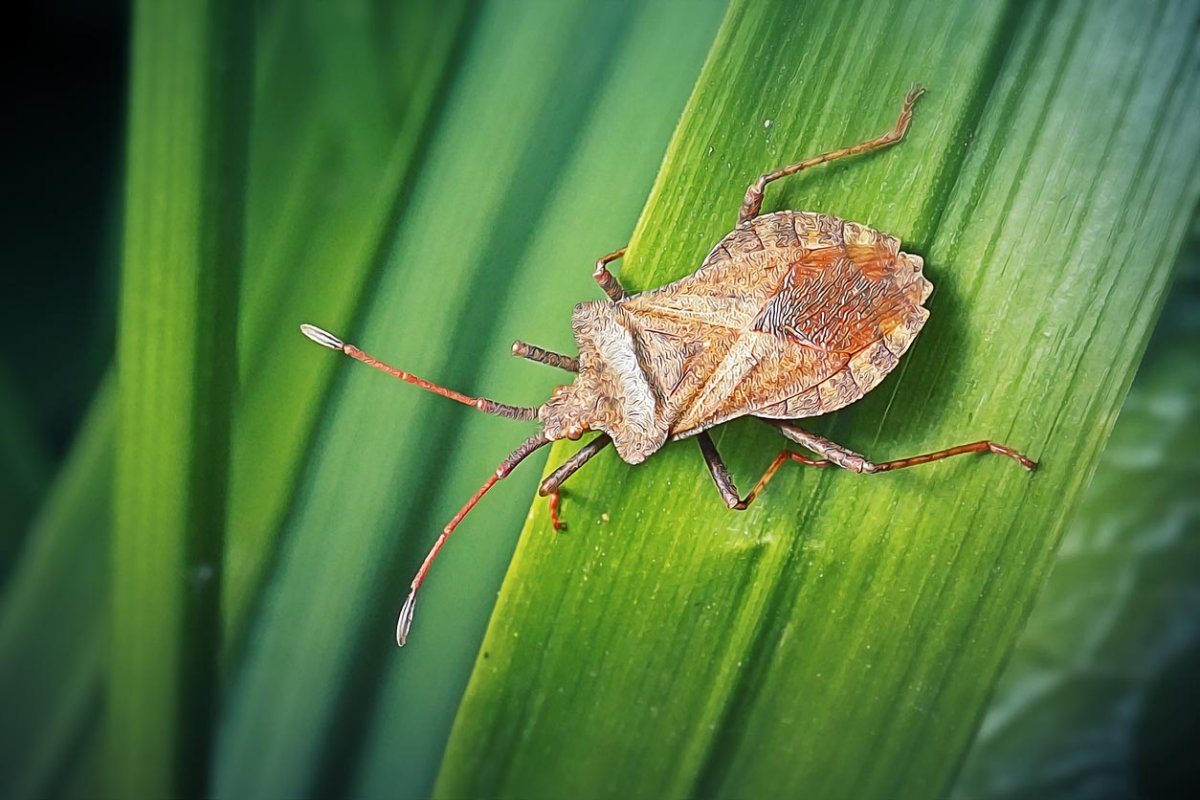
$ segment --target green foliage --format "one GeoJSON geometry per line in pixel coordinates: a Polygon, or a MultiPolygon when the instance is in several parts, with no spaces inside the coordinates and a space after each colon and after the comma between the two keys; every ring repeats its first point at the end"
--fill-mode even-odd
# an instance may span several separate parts
{"type": "MultiPolygon", "coordinates": [[[[1138,4],[872,4],[866,13],[818,4],[737,2],[725,21],[639,226],[623,276],[637,290],[687,273],[732,223],[745,181],[785,161],[861,140],[887,128],[910,81],[929,85],[908,140],[895,149],[812,173],[767,192],[767,207],[828,211],[896,233],[924,257],[936,288],[929,323],[898,373],[852,409],[813,423],[817,431],[879,459],[896,457],[985,436],[1011,443],[1044,460],[1034,476],[1001,459],[958,460],[877,478],[791,468],[742,516],[724,510],[690,441],[670,446],[641,469],[602,456],[568,487],[569,535],[551,535],[544,503],[535,506],[508,574],[455,726],[438,782],[438,796],[709,796],[930,797],[945,792],[1053,556],[1061,531],[1090,476],[1135,368],[1197,196],[1200,81],[1196,72],[1195,7],[1149,17],[1138,4]]],[[[736,475],[755,478],[781,442],[759,424],[727,425],[716,439],[736,475]]]]}
{"type": "Polygon", "coordinates": [[[135,6],[122,277],[117,356],[117,434],[106,709],[108,785],[115,794],[132,797],[175,795],[204,785],[217,687],[219,565],[224,543],[230,434],[237,366],[235,342],[237,294],[242,270],[244,208],[250,91],[243,78],[249,71],[253,31],[247,15],[225,0],[197,0],[166,5],[146,2],[135,6]]]}
{"type": "MultiPolygon", "coordinates": [[[[429,538],[520,432],[370,375],[355,406],[335,379],[343,365],[299,336],[296,325],[308,319],[354,337],[372,349],[445,382],[533,400],[548,393],[557,377],[541,368],[513,363],[502,342],[518,335],[567,349],[569,299],[591,294],[590,263],[628,236],[722,11],[719,3],[571,4],[516,13],[502,4],[425,3],[396,10],[389,3],[265,3],[259,11],[245,234],[245,271],[239,292],[221,298],[229,309],[238,304],[239,392],[235,411],[221,588],[223,672],[229,698],[219,708],[222,742],[211,771],[221,791],[303,793],[426,794],[512,543],[494,536],[468,566],[474,593],[443,605],[444,647],[425,646],[421,681],[413,683],[391,640],[391,618],[409,572],[429,538]],[[327,452],[334,429],[350,459],[327,452]],[[402,458],[387,469],[368,447],[402,458]],[[658,46],[663,30],[673,30],[673,49],[658,46]],[[239,736],[260,735],[251,748],[238,747],[239,736]],[[362,296],[376,282],[380,285],[369,307],[362,296]],[[333,518],[311,517],[312,507],[326,508],[333,518]]],[[[1,776],[4,796],[94,794],[110,749],[120,751],[124,737],[103,741],[109,547],[115,399],[107,392],[96,404],[68,468],[61,473],[0,608],[0,650],[21,656],[0,659],[6,713],[0,725],[5,764],[20,765],[1,776]]],[[[490,502],[497,531],[517,529],[536,475],[534,469],[490,502]]],[[[169,736],[210,733],[154,703],[135,722],[169,736]]],[[[158,468],[173,481],[193,468],[187,445],[177,444],[176,461],[158,468]]],[[[170,136],[174,117],[162,105],[143,113],[145,125],[170,136]]],[[[183,670],[164,658],[149,664],[154,680],[176,680],[183,670]]],[[[147,398],[178,373],[141,375],[147,398]]],[[[148,202],[177,187],[137,185],[148,202]]],[[[129,601],[149,599],[143,582],[122,589],[129,601]]],[[[183,54],[159,49],[151,73],[183,54]]],[[[196,663],[212,664],[212,641],[196,663]]]]}
{"type": "Polygon", "coordinates": [[[0,473],[7,478],[0,482],[0,506],[6,510],[0,522],[0,581],[5,576],[21,541],[21,534],[34,514],[49,481],[51,470],[51,459],[44,446],[31,431],[28,421],[32,412],[8,371],[0,369],[0,473]]]}
{"type": "Polygon", "coordinates": [[[30,527],[27,546],[10,581],[5,584],[0,609],[0,682],[5,712],[0,722],[0,752],[10,767],[0,773],[0,797],[40,797],[52,783],[71,749],[83,735],[93,735],[104,673],[107,573],[116,415],[116,394],[110,379],[97,395],[66,463],[60,469],[43,508],[30,527]]]}
{"type": "Polygon", "coordinates": [[[294,332],[300,319],[314,318],[340,330],[358,318],[365,290],[376,271],[438,105],[470,7],[466,1],[411,4],[400,14],[382,4],[356,0],[342,3],[279,3],[271,6],[258,55],[259,90],[251,143],[252,169],[247,212],[247,277],[241,297],[241,395],[231,462],[232,484],[222,603],[227,650],[236,650],[245,636],[246,620],[272,562],[305,460],[310,456],[315,422],[326,399],[336,364],[327,358],[314,361],[311,346],[294,332]]]}
{"type": "Polygon", "coordinates": [[[1172,294],[1084,501],[1065,536],[1053,572],[1022,634],[954,791],[961,798],[1168,797],[1197,785],[1194,674],[1200,657],[1200,517],[1195,491],[1200,479],[1200,365],[1195,355],[1200,344],[1200,231],[1194,229],[1183,272],[1172,294]]]}
{"type": "MultiPolygon", "coordinates": [[[[381,357],[455,387],[521,402],[539,402],[560,378],[547,369],[513,362],[506,345],[517,337],[569,349],[568,300],[591,295],[590,263],[628,236],[717,21],[719,7],[570,2],[516,15],[504,3],[482,7],[424,163],[385,257],[384,270],[353,340],[381,357]],[[655,45],[665,26],[678,26],[678,47],[667,54],[655,45]]],[[[251,637],[254,643],[234,674],[217,763],[217,791],[229,795],[292,796],[343,778],[329,773],[364,749],[359,791],[365,795],[426,794],[513,540],[537,474],[529,469],[485,505],[486,528],[438,567],[456,578],[423,596],[421,645],[396,654],[392,640],[393,621],[411,574],[438,529],[526,432],[357,367],[346,373],[315,436],[313,463],[296,501],[276,570],[251,637]],[[270,739],[273,747],[263,753],[255,743],[270,739]]],[[[306,344],[312,358],[335,358],[306,344]]]]}
{"type": "MultiPolygon", "coordinates": [[[[0,796],[18,798],[163,795],[419,797],[442,796],[933,795],[947,786],[1119,407],[1196,196],[1199,134],[1194,9],[1173,7],[1153,18],[1133,3],[857,3],[735,2],[702,71],[725,7],[721,2],[275,1],[256,3],[254,23],[222,0],[178,4],[138,3],[129,119],[119,361],[47,493],[50,459],[14,418],[0,432],[0,463],[15,465],[11,530],[18,531],[44,496],[0,594],[0,796]],[[620,272],[630,289],[649,288],[690,271],[732,223],[745,184],[764,169],[883,131],[912,81],[930,87],[904,145],[772,186],[764,206],[832,212],[902,236],[937,286],[930,323],[896,375],[864,401],[814,427],[879,459],[991,435],[1046,459],[1034,477],[999,459],[960,460],[876,479],[787,468],[746,514],[723,508],[690,441],[673,445],[636,470],[605,454],[567,485],[567,534],[549,531],[544,501],[536,501],[482,650],[480,644],[538,474],[531,463],[506,480],[462,527],[425,589],[409,649],[396,651],[390,633],[413,570],[439,528],[529,430],[420,393],[312,346],[295,329],[313,321],[404,368],[467,392],[535,404],[565,377],[506,355],[514,337],[570,353],[570,303],[596,297],[591,261],[628,241],[692,86],[696,87],[620,272]]],[[[741,421],[717,432],[717,444],[746,487],[781,445],[763,426],[741,421]]],[[[18,419],[29,399],[0,372],[0,404],[18,419]]]]}

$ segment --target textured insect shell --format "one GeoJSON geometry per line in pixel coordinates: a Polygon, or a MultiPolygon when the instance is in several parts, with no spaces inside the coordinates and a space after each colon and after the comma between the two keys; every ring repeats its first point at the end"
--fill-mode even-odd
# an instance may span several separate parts
{"type": "Polygon", "coordinates": [[[695,273],[670,284],[614,303],[582,303],[574,309],[573,326],[580,352],[580,374],[574,385],[558,390],[542,411],[548,437],[576,436],[586,429],[602,430],[612,437],[621,458],[638,464],[669,439],[683,438],[744,414],[791,420],[831,412],[860,398],[892,371],[929,315],[922,304],[932,291],[920,257],[899,251],[900,240],[865,226],[827,215],[786,211],[761,216],[738,226],[715,246],[695,273]]]}
{"type": "Polygon", "coordinates": [[[591,301],[576,305],[571,324],[579,348],[579,373],[574,383],[557,389],[539,411],[544,431],[549,439],[576,438],[585,430],[600,430],[610,435],[621,458],[631,464],[641,463],[667,440],[668,427],[663,419],[656,394],[650,380],[650,372],[641,361],[636,322],[617,304],[605,301],[591,301]]]}
{"type": "MultiPolygon", "coordinates": [[[[899,250],[900,240],[870,227],[828,215],[803,212],[781,212],[756,218],[730,233],[680,289],[694,293],[701,282],[717,286],[734,284],[755,310],[735,319],[727,315],[723,323],[741,326],[742,332],[717,369],[706,380],[702,395],[676,409],[670,437],[683,438],[746,413],[769,418],[796,419],[832,412],[855,401],[880,383],[897,364],[929,316],[923,305],[932,292],[932,284],[922,275],[923,259],[899,250]]],[[[670,305],[674,300],[647,296],[651,306],[670,305]]]]}

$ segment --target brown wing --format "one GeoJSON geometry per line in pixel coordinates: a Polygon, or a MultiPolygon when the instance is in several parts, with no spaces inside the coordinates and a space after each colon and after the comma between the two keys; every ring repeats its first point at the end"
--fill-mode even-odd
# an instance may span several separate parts
{"type": "Polygon", "coordinates": [[[866,227],[829,216],[793,211],[762,216],[735,230],[719,243],[696,273],[663,288],[627,299],[623,304],[636,318],[641,329],[642,357],[660,373],[660,402],[669,419],[673,439],[691,435],[728,419],[748,414],[777,418],[799,418],[829,412],[860,398],[892,370],[929,315],[921,305],[933,288],[921,274],[922,259],[899,251],[899,240],[866,227]]]}

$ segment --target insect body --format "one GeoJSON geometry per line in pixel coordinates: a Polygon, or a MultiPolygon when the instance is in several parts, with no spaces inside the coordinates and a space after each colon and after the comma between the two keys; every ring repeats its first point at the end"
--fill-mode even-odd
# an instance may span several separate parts
{"type": "Polygon", "coordinates": [[[606,266],[624,254],[621,249],[597,261],[595,277],[609,300],[580,303],[571,321],[580,354],[576,359],[517,341],[513,354],[578,373],[573,384],[560,387],[539,408],[517,407],[453,392],[379,361],[313,325],[300,326],[309,338],[410,383],[498,416],[541,422],[541,430],[518,447],[444,528],[413,580],[397,626],[397,643],[406,643],[418,591],[447,538],[483,495],[528,455],[553,440],[577,439],[590,430],[598,434],[543,481],[538,493],[550,496],[552,521],[559,530],[559,489],[564,481],[610,443],[627,463],[639,464],[670,440],[695,437],[723,500],[732,509],[745,509],[787,460],[818,467],[838,466],[862,474],[889,471],[966,453],[989,452],[1009,456],[1031,470],[1036,463],[1014,450],[991,441],[979,441],[919,456],[879,463],[785,421],[829,413],[859,399],[892,371],[929,316],[923,305],[932,290],[919,256],[902,252],[897,238],[833,216],[793,210],[759,215],[766,184],[827,161],[888,146],[904,137],[920,88],[909,92],[894,129],[867,142],[793,164],[760,177],[747,190],[736,227],[716,245],[695,273],[658,289],[628,296],[606,266]],[[712,426],[746,415],[759,417],[816,457],[783,449],[746,497],[740,496],[707,431],[712,426]]]}
{"type": "Polygon", "coordinates": [[[929,315],[921,305],[933,289],[921,273],[922,259],[899,251],[899,240],[857,224],[826,215],[786,211],[753,218],[741,224],[718,244],[695,273],[662,288],[610,302],[582,303],[574,310],[573,327],[580,351],[577,381],[555,393],[538,414],[550,438],[574,437],[584,430],[601,430],[611,438],[622,460],[637,465],[669,440],[691,437],[722,422],[745,415],[783,419],[810,417],[842,408],[876,386],[897,363],[929,315]]]}

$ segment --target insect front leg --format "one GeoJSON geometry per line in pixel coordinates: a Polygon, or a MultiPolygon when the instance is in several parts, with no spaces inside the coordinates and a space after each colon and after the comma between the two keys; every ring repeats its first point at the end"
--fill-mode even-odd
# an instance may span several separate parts
{"type": "Polygon", "coordinates": [[[562,369],[566,371],[577,373],[579,369],[578,360],[573,357],[546,350],[519,340],[512,344],[512,355],[562,369]]]}
{"type": "Polygon", "coordinates": [[[608,264],[623,257],[627,248],[622,248],[618,250],[608,254],[597,260],[593,276],[606,295],[615,303],[621,300],[627,295],[617,279],[608,268],[608,264]]]}
{"type": "Polygon", "coordinates": [[[900,141],[905,134],[911,121],[913,105],[925,90],[915,85],[907,95],[900,114],[893,130],[862,143],[830,152],[789,165],[774,171],[764,174],[748,187],[738,218],[738,225],[759,216],[766,185],[771,182],[797,173],[803,170],[844,157],[865,153],[888,146],[900,141]]]}
{"type": "Polygon", "coordinates": [[[896,470],[928,463],[946,458],[972,453],[991,453],[1006,456],[1016,461],[1028,470],[1034,469],[1038,464],[1013,448],[988,440],[972,442],[921,455],[876,463],[872,462],[862,455],[822,437],[803,430],[791,424],[775,420],[764,420],[775,427],[788,439],[820,455],[833,464],[856,473],[871,474],[896,470]]]}
{"type": "Polygon", "coordinates": [[[566,524],[560,519],[559,510],[561,500],[560,489],[563,482],[576,472],[610,443],[612,439],[606,434],[600,434],[574,454],[544,479],[538,490],[539,496],[549,496],[551,520],[555,530],[562,531],[566,529],[566,524]]]}
{"type": "Polygon", "coordinates": [[[697,439],[711,475],[723,500],[731,510],[744,510],[754,501],[781,466],[789,460],[809,466],[822,467],[832,466],[832,461],[821,459],[814,459],[786,449],[779,453],[750,492],[745,497],[741,498],[734,483],[709,434],[705,431],[698,435],[697,439]]]}

